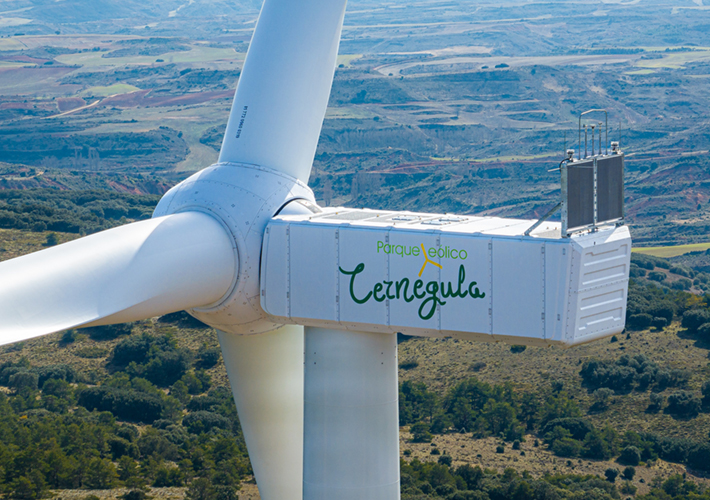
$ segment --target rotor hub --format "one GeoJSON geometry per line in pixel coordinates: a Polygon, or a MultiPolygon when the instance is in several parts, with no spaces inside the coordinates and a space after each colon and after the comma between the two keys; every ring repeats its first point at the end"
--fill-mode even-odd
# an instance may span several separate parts
{"type": "Polygon", "coordinates": [[[232,237],[236,263],[232,286],[220,300],[207,306],[188,310],[190,314],[212,327],[229,333],[256,334],[270,331],[282,325],[268,319],[260,304],[260,261],[263,238],[267,223],[284,206],[294,200],[301,199],[315,202],[313,192],[299,180],[270,168],[246,164],[218,163],[195,174],[171,189],[161,200],[152,217],[158,217],[182,212],[197,211],[206,213],[217,219],[232,237]]]}

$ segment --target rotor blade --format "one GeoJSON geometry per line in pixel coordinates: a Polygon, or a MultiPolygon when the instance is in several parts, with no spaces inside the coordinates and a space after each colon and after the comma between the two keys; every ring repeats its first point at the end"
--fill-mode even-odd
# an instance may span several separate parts
{"type": "Polygon", "coordinates": [[[221,225],[211,216],[196,212],[187,212],[135,223],[102,232],[42,251],[0,263],[0,345],[14,342],[82,325],[133,321],[190,308],[209,305],[218,301],[230,290],[236,271],[236,255],[231,239],[221,225]]]}
{"type": "Polygon", "coordinates": [[[219,161],[255,164],[275,169],[307,183],[328,101],[335,69],[346,0],[265,0],[248,52],[240,78],[220,155],[219,161]]]}
{"type": "Polygon", "coordinates": [[[261,335],[241,335],[218,332],[224,360],[234,397],[249,456],[262,500],[302,500],[303,463],[304,373],[304,335],[302,326],[287,325],[275,330],[261,335]]]}

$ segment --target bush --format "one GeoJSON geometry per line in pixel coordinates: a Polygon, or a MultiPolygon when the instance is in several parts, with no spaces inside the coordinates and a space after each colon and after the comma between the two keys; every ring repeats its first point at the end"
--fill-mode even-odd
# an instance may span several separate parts
{"type": "Polygon", "coordinates": [[[672,414],[684,417],[696,417],[700,411],[702,404],[700,397],[690,392],[681,390],[671,394],[668,398],[668,402],[667,411],[672,414]]]}
{"type": "Polygon", "coordinates": [[[703,341],[710,342],[710,323],[703,323],[697,330],[697,334],[703,341]]]}
{"type": "Polygon", "coordinates": [[[607,480],[608,481],[614,483],[619,474],[619,472],[617,469],[613,468],[607,468],[605,472],[605,476],[607,480]]]}
{"type": "Polygon", "coordinates": [[[198,359],[196,365],[198,368],[205,369],[209,369],[217,365],[221,358],[221,350],[218,348],[211,348],[209,349],[201,350],[198,355],[198,359]]]}
{"type": "Polygon", "coordinates": [[[634,477],[636,473],[636,469],[634,467],[630,466],[625,468],[622,474],[624,479],[628,480],[629,481],[633,480],[634,477]]]}
{"type": "Polygon", "coordinates": [[[569,438],[563,438],[555,441],[552,446],[552,450],[555,455],[562,457],[568,458],[572,458],[580,456],[582,451],[582,442],[569,438]]]}
{"type": "Polygon", "coordinates": [[[660,317],[654,317],[652,321],[651,326],[652,326],[657,329],[660,330],[664,328],[668,325],[668,320],[667,322],[666,318],[660,317]]]}
{"type": "Polygon", "coordinates": [[[622,451],[619,457],[618,461],[622,464],[631,466],[635,466],[639,464],[641,460],[641,455],[640,451],[637,447],[633,446],[626,446],[622,451]]]}
{"type": "Polygon", "coordinates": [[[569,432],[570,437],[576,440],[581,440],[585,438],[587,434],[594,429],[593,425],[587,420],[582,418],[578,418],[561,418],[552,420],[549,422],[542,428],[541,433],[544,436],[551,432],[557,427],[559,427],[569,432]]]}
{"type": "Polygon", "coordinates": [[[213,429],[229,429],[231,426],[231,422],[226,418],[216,413],[204,411],[200,411],[191,413],[184,417],[182,424],[191,434],[199,434],[211,431],[213,429]]]}
{"type": "Polygon", "coordinates": [[[57,364],[55,365],[50,365],[38,368],[37,370],[38,376],[38,383],[41,388],[44,385],[46,381],[51,379],[62,380],[71,383],[75,382],[77,379],[76,371],[72,367],[65,364],[57,364]]]}
{"type": "Polygon", "coordinates": [[[693,284],[691,280],[687,278],[681,278],[671,284],[671,288],[678,290],[686,290],[684,291],[690,290],[693,284]]]}
{"type": "Polygon", "coordinates": [[[185,497],[186,500],[214,500],[216,492],[211,482],[206,478],[197,478],[191,482],[186,492],[185,497]]]}
{"type": "Polygon", "coordinates": [[[703,402],[704,406],[710,406],[710,379],[703,384],[701,391],[702,391],[703,398],[703,402]]]}
{"type": "Polygon", "coordinates": [[[37,390],[39,378],[38,374],[27,371],[19,371],[9,377],[8,383],[8,387],[20,391],[24,389],[29,390],[37,390]]]}
{"type": "Polygon", "coordinates": [[[704,444],[700,444],[694,447],[689,453],[687,461],[688,465],[693,469],[705,472],[710,472],[710,444],[706,443],[704,444]]]}
{"type": "Polygon", "coordinates": [[[85,331],[92,340],[101,341],[113,340],[121,336],[129,335],[132,333],[133,323],[123,323],[125,324],[109,325],[86,328],[85,331]]]}
{"type": "Polygon", "coordinates": [[[431,442],[433,436],[430,432],[429,425],[424,422],[419,422],[411,426],[410,431],[412,435],[412,442],[431,442]]]}
{"type": "Polygon", "coordinates": [[[663,282],[666,278],[666,274],[662,272],[658,271],[652,271],[647,274],[648,279],[654,281],[659,282],[663,282]]]}
{"type": "Polygon", "coordinates": [[[635,314],[628,317],[626,322],[626,326],[631,329],[638,330],[642,330],[649,327],[653,323],[653,318],[650,314],[644,313],[635,314]]]}
{"type": "Polygon", "coordinates": [[[683,313],[681,323],[682,326],[692,332],[696,332],[700,326],[706,323],[710,323],[710,311],[703,309],[692,309],[683,313]]]}
{"type": "Polygon", "coordinates": [[[450,467],[452,463],[452,457],[448,455],[441,455],[438,459],[438,463],[442,465],[448,466],[450,467]]]}
{"type": "Polygon", "coordinates": [[[151,423],[160,418],[163,410],[163,402],[156,396],[146,393],[108,387],[91,387],[80,392],[77,403],[89,410],[108,411],[120,419],[138,422],[151,423]]]}
{"type": "Polygon", "coordinates": [[[624,494],[629,495],[635,495],[638,489],[638,488],[629,481],[627,481],[619,487],[619,491],[624,494]]]}
{"type": "Polygon", "coordinates": [[[608,388],[598,388],[593,393],[593,399],[595,400],[594,407],[597,409],[607,409],[610,399],[614,395],[614,391],[608,388]]]}

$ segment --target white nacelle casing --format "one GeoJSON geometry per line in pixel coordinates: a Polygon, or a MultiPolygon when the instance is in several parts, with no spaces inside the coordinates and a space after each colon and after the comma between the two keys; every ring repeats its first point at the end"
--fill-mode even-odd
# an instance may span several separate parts
{"type": "Polygon", "coordinates": [[[160,201],[152,217],[184,212],[203,212],[211,215],[218,220],[233,239],[237,272],[234,276],[232,286],[225,296],[211,307],[187,310],[190,314],[213,327],[228,333],[251,334],[263,333],[279,327],[283,324],[271,321],[263,311],[259,302],[259,267],[264,231],[267,223],[285,205],[291,201],[301,199],[314,202],[313,193],[305,184],[288,175],[269,168],[246,164],[218,163],[195,174],[171,189],[160,201]]]}
{"type": "Polygon", "coordinates": [[[339,209],[316,215],[277,216],[267,224],[262,259],[261,305],[274,322],[367,332],[399,332],[409,335],[439,337],[446,336],[479,341],[502,341],[514,344],[574,346],[623,331],[625,322],[631,246],[629,228],[611,226],[595,232],[560,238],[559,223],[547,223],[527,236],[522,235],[535,221],[482,217],[442,215],[363,210],[339,209]]]}

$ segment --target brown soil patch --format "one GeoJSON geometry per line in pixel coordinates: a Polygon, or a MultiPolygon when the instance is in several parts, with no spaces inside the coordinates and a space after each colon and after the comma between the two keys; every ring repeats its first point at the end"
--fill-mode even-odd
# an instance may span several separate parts
{"type": "Polygon", "coordinates": [[[85,106],[86,102],[82,99],[77,97],[72,97],[70,98],[61,98],[57,99],[57,107],[60,112],[64,112],[79,108],[85,106]]]}
{"type": "Polygon", "coordinates": [[[234,90],[191,93],[179,96],[171,95],[157,96],[151,93],[151,90],[141,90],[133,92],[109,97],[100,102],[102,106],[107,106],[128,108],[137,107],[166,107],[183,105],[192,105],[205,103],[213,100],[231,98],[234,96],[234,90]]]}

